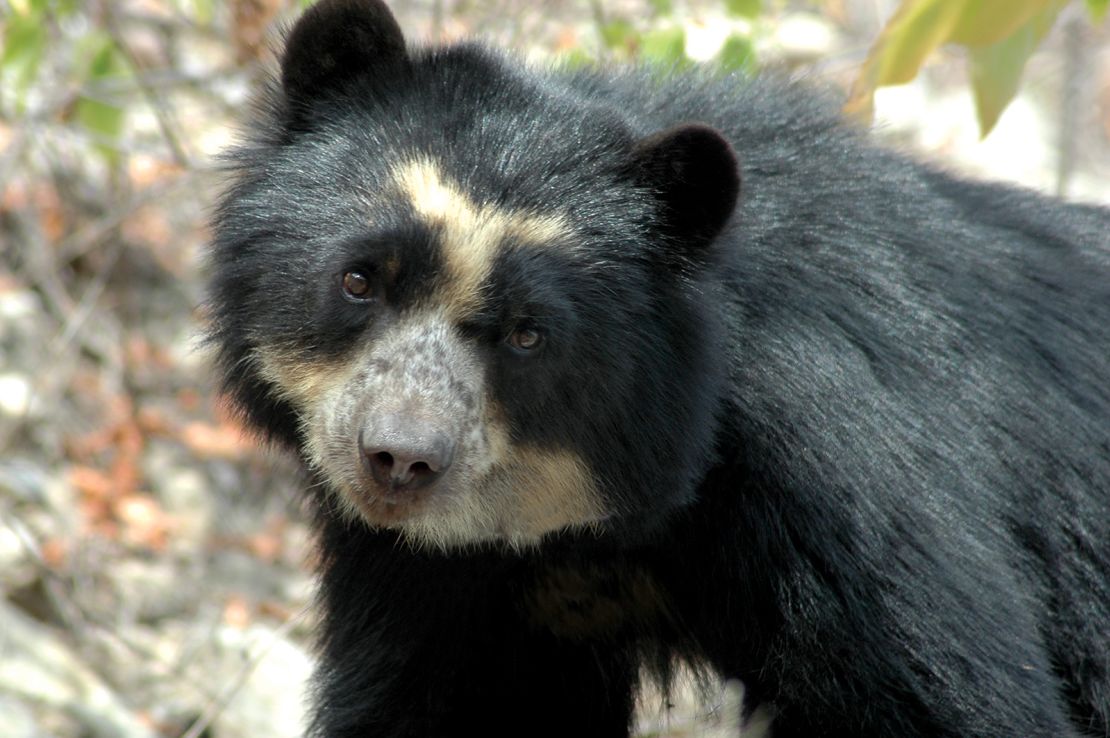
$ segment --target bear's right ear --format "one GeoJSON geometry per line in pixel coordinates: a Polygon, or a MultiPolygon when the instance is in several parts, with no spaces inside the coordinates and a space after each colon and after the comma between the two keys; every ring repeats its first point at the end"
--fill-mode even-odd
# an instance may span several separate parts
{"type": "Polygon", "coordinates": [[[287,97],[294,102],[302,103],[369,71],[375,66],[393,65],[406,60],[405,42],[400,28],[390,11],[381,0],[322,0],[307,10],[295,25],[287,38],[281,64],[281,82],[287,97]]]}
{"type": "Polygon", "coordinates": [[[633,151],[633,166],[635,178],[655,194],[661,209],[661,226],[666,234],[694,256],[700,248],[710,244],[724,227],[732,215],[738,200],[741,184],[738,160],[730,142],[717,130],[701,123],[685,123],[651,135],[635,144],[633,151]]]}

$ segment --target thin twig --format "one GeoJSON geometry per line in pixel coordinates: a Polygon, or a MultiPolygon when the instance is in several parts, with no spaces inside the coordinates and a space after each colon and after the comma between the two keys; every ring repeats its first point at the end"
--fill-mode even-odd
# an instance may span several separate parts
{"type": "Polygon", "coordinates": [[[115,14],[109,9],[104,18],[104,26],[130,69],[138,87],[153,111],[160,130],[177,164],[184,167],[190,167],[192,159],[176,130],[176,123],[171,112],[163,99],[146,80],[142,73],[144,68],[119,29],[115,14]]]}
{"type": "Polygon", "coordinates": [[[242,667],[234,680],[223,693],[211,699],[202,713],[179,738],[199,738],[229,705],[276,643],[287,636],[293,628],[304,616],[304,610],[291,617],[272,632],[262,648],[252,655],[242,667]]]}
{"type": "Polygon", "coordinates": [[[1078,134],[1083,81],[1083,69],[1087,67],[1085,63],[1086,49],[1085,39],[1086,21],[1077,11],[1066,14],[1064,25],[1064,61],[1058,134],[1057,139],[1056,195],[1063,198],[1067,196],[1076,167],[1078,144],[1078,134]]]}

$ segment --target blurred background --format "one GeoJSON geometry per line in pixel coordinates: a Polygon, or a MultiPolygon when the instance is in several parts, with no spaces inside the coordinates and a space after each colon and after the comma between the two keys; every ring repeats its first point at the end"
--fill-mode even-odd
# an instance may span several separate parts
{"type": "MultiPolygon", "coordinates": [[[[230,142],[253,85],[272,64],[275,41],[302,4],[289,0],[0,0],[0,738],[87,737],[286,738],[302,733],[304,682],[311,669],[311,543],[298,498],[298,472],[289,460],[258,447],[214,397],[202,342],[205,223],[222,181],[216,154],[230,142]]],[[[903,71],[910,84],[881,88],[870,101],[878,55],[918,38],[897,0],[396,0],[391,5],[411,41],[450,40],[474,35],[517,50],[537,63],[646,60],[667,67],[706,62],[748,73],[782,69],[873,107],[875,130],[888,144],[974,175],[1011,181],[1076,200],[1110,204],[1110,29],[1104,0],[1014,0],[996,13],[1028,12],[1012,29],[1002,15],[984,17],[979,47],[958,32],[903,71]],[[1002,63],[979,63],[1001,48],[1002,63]]],[[[641,735],[723,735],[734,727],[737,694],[730,686],[706,685],[644,700],[638,727],[641,735]]]]}

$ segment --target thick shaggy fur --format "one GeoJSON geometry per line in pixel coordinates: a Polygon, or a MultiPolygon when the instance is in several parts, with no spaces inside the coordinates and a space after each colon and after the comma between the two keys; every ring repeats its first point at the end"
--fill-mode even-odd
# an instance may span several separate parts
{"type": "MultiPolygon", "coordinates": [[[[310,469],[322,551],[320,658],[313,731],[315,736],[625,735],[642,667],[682,659],[745,683],[749,704],[773,703],[775,737],[1110,736],[1110,213],[999,185],[970,183],[873,146],[810,90],[772,80],[689,72],[535,70],[474,44],[408,51],[381,3],[332,0],[291,34],[280,81],[267,88],[230,163],[235,177],[217,212],[212,270],[213,332],[227,391],[259,429],[301,453],[310,469]],[[452,262],[439,227],[423,225],[390,182],[414,155],[439,167],[440,187],[494,224],[541,218],[567,227],[554,244],[491,242],[494,252],[466,295],[450,292],[448,332],[483,387],[446,381],[444,392],[488,394],[470,421],[502,435],[482,448],[492,468],[526,453],[536,477],[573,469],[575,504],[605,514],[543,531],[494,516],[481,535],[447,514],[437,529],[359,516],[351,496],[379,494],[354,482],[340,490],[328,464],[345,464],[346,442],[317,428],[315,418],[372,415],[377,399],[357,397],[387,333],[389,326],[421,311],[452,262]],[[339,297],[333,275],[383,249],[392,270],[379,313],[339,297]],[[506,351],[501,338],[522,320],[538,321],[548,338],[542,354],[523,358],[506,351]],[[327,416],[324,396],[359,400],[327,416]]],[[[464,495],[477,510],[490,488],[444,480],[427,503],[464,495]]]]}

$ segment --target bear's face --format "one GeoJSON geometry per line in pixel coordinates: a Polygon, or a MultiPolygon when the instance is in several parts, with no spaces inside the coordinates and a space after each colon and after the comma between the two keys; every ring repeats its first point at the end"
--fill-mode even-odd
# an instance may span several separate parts
{"type": "Polygon", "coordinates": [[[613,385],[629,384],[632,369],[607,350],[588,358],[579,329],[583,323],[620,337],[630,332],[621,319],[600,314],[592,294],[605,288],[605,279],[571,254],[581,240],[569,219],[555,211],[542,213],[479,201],[458,184],[428,155],[392,161],[378,191],[353,198],[338,189],[326,197],[347,201],[351,222],[306,223],[310,229],[323,230],[323,242],[293,280],[282,274],[290,323],[276,327],[273,314],[260,313],[253,357],[259,373],[297,411],[307,457],[339,493],[346,509],[376,525],[396,526],[422,540],[451,543],[488,539],[533,540],[549,530],[598,521],[606,515],[598,479],[572,439],[572,428],[551,418],[584,403],[574,385],[592,381],[579,373],[574,361],[585,361],[613,376],[613,385]]]}
{"type": "Polygon", "coordinates": [[[468,46],[411,56],[382,5],[336,0],[315,5],[290,34],[281,77],[256,113],[251,139],[232,154],[235,180],[222,202],[215,223],[213,319],[227,387],[256,425],[297,446],[352,518],[404,532],[411,540],[443,547],[486,541],[526,545],[565,527],[619,528],[622,520],[655,518],[689,499],[709,462],[720,373],[714,284],[709,276],[713,240],[731,212],[739,184],[729,145],[707,127],[690,125],[638,140],[615,111],[586,106],[575,93],[508,71],[497,59],[468,46]]]}

